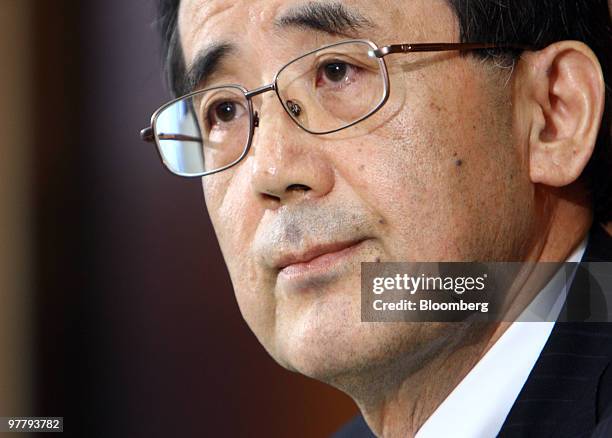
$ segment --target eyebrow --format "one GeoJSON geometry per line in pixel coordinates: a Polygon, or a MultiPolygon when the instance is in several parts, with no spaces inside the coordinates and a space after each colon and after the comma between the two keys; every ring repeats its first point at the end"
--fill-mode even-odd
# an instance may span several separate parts
{"type": "Polygon", "coordinates": [[[359,12],[346,6],[339,2],[308,2],[308,3],[292,8],[283,15],[275,20],[275,27],[280,28],[294,27],[301,29],[308,29],[318,31],[337,36],[355,37],[361,29],[375,28],[375,24],[359,12]]]}
{"type": "Polygon", "coordinates": [[[236,50],[235,46],[226,42],[221,43],[215,43],[198,52],[193,61],[187,69],[182,85],[182,93],[185,94],[195,90],[196,86],[203,82],[207,82],[209,77],[218,69],[220,64],[223,59],[236,50]]]}

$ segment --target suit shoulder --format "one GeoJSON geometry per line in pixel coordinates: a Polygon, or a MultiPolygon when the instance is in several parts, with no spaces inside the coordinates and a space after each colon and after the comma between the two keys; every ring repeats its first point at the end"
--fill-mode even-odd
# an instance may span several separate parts
{"type": "Polygon", "coordinates": [[[376,438],[375,436],[369,428],[362,415],[358,415],[352,419],[333,435],[332,434],[332,438],[376,438]]]}

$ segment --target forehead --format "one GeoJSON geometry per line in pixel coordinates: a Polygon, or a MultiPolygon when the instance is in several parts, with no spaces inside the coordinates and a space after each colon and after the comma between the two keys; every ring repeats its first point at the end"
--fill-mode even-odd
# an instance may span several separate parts
{"type": "Polygon", "coordinates": [[[356,32],[352,36],[371,39],[379,44],[414,42],[448,41],[455,36],[456,23],[454,15],[445,0],[345,0],[341,2],[330,0],[312,1],[296,0],[182,0],[180,4],[178,25],[181,42],[187,65],[198,52],[214,43],[229,42],[239,47],[243,46],[262,51],[267,48],[274,52],[282,51],[283,45],[300,44],[300,38],[314,37],[318,34],[313,28],[290,26],[280,30],[277,24],[280,18],[314,4],[323,5],[340,5],[350,13],[354,12],[374,24],[356,32]]]}

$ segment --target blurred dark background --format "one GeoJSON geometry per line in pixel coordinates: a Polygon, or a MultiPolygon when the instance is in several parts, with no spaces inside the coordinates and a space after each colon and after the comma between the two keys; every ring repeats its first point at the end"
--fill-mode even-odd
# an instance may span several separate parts
{"type": "Polygon", "coordinates": [[[1,85],[0,128],[6,134],[1,144],[0,189],[2,289],[0,373],[0,416],[19,415],[64,416],[66,435],[89,437],[243,436],[292,437],[328,436],[357,411],[349,399],[333,389],[281,369],[264,351],[241,318],[203,202],[199,180],[180,179],[164,171],[153,146],[141,142],[137,132],[146,125],[151,112],[170,97],[163,85],[154,22],[154,1],[141,0],[36,1],[32,0],[0,0],[1,85]]]}

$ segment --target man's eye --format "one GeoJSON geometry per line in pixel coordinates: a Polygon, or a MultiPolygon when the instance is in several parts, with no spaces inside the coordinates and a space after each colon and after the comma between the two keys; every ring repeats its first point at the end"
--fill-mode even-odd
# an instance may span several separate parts
{"type": "Polygon", "coordinates": [[[348,66],[346,63],[336,62],[326,64],[323,68],[325,77],[332,82],[339,82],[345,79],[348,70],[348,66]]]}
{"type": "Polygon", "coordinates": [[[316,82],[318,86],[330,85],[336,88],[343,85],[351,83],[356,78],[354,77],[358,74],[359,68],[351,64],[341,61],[334,61],[336,60],[325,63],[318,68],[316,82]]]}
{"type": "Polygon", "coordinates": [[[240,104],[233,102],[229,101],[225,101],[214,104],[210,107],[208,116],[211,126],[213,126],[222,123],[229,123],[241,116],[244,112],[244,108],[240,104]]]}

